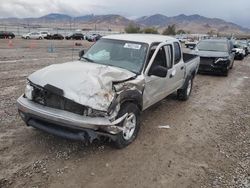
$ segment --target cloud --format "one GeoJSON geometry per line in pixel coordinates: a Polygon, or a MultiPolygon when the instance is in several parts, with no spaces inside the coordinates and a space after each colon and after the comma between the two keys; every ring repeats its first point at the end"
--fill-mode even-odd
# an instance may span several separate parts
{"type": "Polygon", "coordinates": [[[69,1],[61,0],[43,0],[39,1],[31,0],[10,0],[8,1],[0,2],[0,17],[22,17],[20,18],[29,17],[37,17],[42,16],[46,14],[53,13],[61,13],[68,14],[72,16],[76,16],[95,13],[95,12],[99,12],[104,10],[108,8],[107,7],[96,4],[94,4],[91,2],[88,3],[83,1],[73,0],[69,1]]]}
{"type": "Polygon", "coordinates": [[[216,17],[224,19],[248,26],[250,27],[249,18],[249,14],[250,0],[244,0],[231,1],[227,0],[212,0],[208,1],[194,0],[159,0],[155,1],[135,0],[104,0],[106,1],[98,0],[42,0],[38,1],[34,0],[8,0],[4,1],[0,1],[0,17],[39,17],[51,13],[61,13],[68,14],[72,16],[76,16],[90,14],[119,14],[128,17],[133,18],[146,15],[151,15],[156,13],[160,13],[169,16],[174,16],[180,14],[198,14],[209,17],[216,17]]]}

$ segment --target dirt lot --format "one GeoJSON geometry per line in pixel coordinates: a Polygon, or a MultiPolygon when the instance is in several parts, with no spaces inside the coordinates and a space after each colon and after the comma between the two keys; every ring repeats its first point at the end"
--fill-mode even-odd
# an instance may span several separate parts
{"type": "MultiPolygon", "coordinates": [[[[10,42],[6,40],[0,40],[0,131],[0,187],[85,187],[89,188],[108,187],[147,187],[194,188],[198,187],[207,188],[243,188],[250,187],[250,56],[243,61],[235,61],[235,65],[228,77],[205,75],[198,75],[195,80],[193,92],[189,102],[178,102],[174,94],[142,114],[142,126],[137,140],[130,146],[122,150],[115,150],[107,143],[99,142],[86,146],[82,143],[62,139],[25,126],[17,114],[16,100],[23,92],[27,76],[34,71],[51,64],[69,61],[77,58],[78,50],[83,47],[73,47],[74,41],[25,41],[17,39],[10,42]],[[169,125],[170,129],[159,129],[158,125],[169,125]],[[52,45],[54,52],[49,54],[52,45]]],[[[91,43],[81,42],[85,48],[91,43]]]]}

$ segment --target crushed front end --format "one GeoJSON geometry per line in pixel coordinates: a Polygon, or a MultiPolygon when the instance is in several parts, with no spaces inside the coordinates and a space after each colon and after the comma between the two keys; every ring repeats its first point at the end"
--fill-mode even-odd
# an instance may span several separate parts
{"type": "Polygon", "coordinates": [[[29,82],[25,90],[25,94],[20,97],[17,101],[18,110],[21,117],[25,122],[28,125],[55,135],[71,139],[78,140],[87,140],[92,141],[100,136],[104,136],[109,137],[114,140],[115,139],[115,135],[122,131],[122,127],[118,126],[126,117],[126,113],[123,117],[116,119],[117,114],[119,110],[119,103],[114,107],[108,111],[104,111],[96,110],[86,106],[82,105],[64,97],[62,90],[53,86],[49,85],[42,87],[29,82]]]}
{"type": "Polygon", "coordinates": [[[199,73],[200,72],[223,72],[227,70],[229,68],[230,64],[230,60],[227,58],[221,57],[223,58],[217,57],[200,57],[199,73]]]}

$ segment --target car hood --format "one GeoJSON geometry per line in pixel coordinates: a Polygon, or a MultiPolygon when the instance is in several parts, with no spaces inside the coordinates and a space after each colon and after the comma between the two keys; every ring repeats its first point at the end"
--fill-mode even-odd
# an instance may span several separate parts
{"type": "Polygon", "coordinates": [[[227,52],[210,51],[195,51],[197,50],[193,51],[193,54],[198,55],[202,57],[228,57],[229,55],[229,53],[227,52]]]}
{"type": "Polygon", "coordinates": [[[106,111],[115,96],[115,92],[113,90],[112,82],[118,82],[126,80],[136,76],[136,74],[124,69],[108,66],[80,61],[71,62],[60,64],[51,65],[42,69],[37,71],[29,76],[28,79],[33,83],[43,87],[48,84],[61,89],[64,91],[64,97],[65,97],[85,106],[87,106],[97,110],[106,111]]]}

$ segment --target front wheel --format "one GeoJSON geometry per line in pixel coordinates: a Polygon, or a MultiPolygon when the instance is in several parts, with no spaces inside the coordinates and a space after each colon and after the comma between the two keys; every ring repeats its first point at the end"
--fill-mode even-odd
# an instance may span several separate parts
{"type": "Polygon", "coordinates": [[[239,59],[242,60],[244,59],[244,55],[242,53],[239,59]]]}
{"type": "Polygon", "coordinates": [[[222,74],[223,76],[227,77],[229,72],[229,70],[227,69],[223,71],[222,74]]]}
{"type": "Polygon", "coordinates": [[[182,89],[177,90],[177,96],[178,100],[184,101],[188,100],[190,95],[191,95],[193,84],[193,77],[189,77],[189,79],[188,77],[182,89]]]}
{"type": "Polygon", "coordinates": [[[118,118],[123,116],[124,114],[128,114],[126,118],[121,122],[119,126],[121,126],[123,129],[124,130],[117,134],[116,139],[114,142],[114,146],[119,149],[125,148],[127,146],[133,142],[136,138],[140,128],[139,123],[140,112],[137,106],[133,103],[124,103],[121,107],[121,108],[118,114],[118,118]]]}
{"type": "Polygon", "coordinates": [[[234,65],[234,61],[233,59],[232,66],[231,64],[230,69],[232,69],[234,65]]]}

